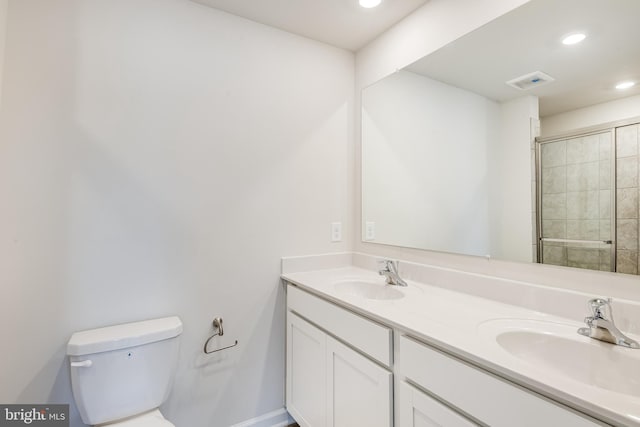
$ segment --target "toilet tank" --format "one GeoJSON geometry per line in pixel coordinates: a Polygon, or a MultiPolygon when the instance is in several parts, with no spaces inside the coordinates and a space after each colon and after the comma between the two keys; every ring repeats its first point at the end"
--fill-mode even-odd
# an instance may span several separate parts
{"type": "Polygon", "coordinates": [[[69,356],[72,387],[74,398],[83,421],[87,424],[94,425],[113,421],[139,414],[159,407],[167,398],[171,388],[177,365],[179,345],[179,336],[182,331],[182,323],[178,317],[167,317],[158,319],[136,322],[77,332],[73,334],[67,345],[67,352],[69,356]]]}

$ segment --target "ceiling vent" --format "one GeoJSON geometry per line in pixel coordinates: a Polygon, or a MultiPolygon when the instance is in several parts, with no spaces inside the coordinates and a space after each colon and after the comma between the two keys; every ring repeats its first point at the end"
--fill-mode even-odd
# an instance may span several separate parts
{"type": "Polygon", "coordinates": [[[506,82],[506,84],[520,90],[527,90],[547,84],[553,82],[555,79],[548,75],[540,71],[536,71],[516,78],[506,82]]]}

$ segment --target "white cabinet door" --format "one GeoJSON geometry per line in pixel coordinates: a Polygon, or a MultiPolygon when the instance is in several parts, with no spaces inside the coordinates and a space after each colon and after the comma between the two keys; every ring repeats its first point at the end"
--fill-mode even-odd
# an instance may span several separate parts
{"type": "Polygon", "coordinates": [[[392,423],[392,374],[388,371],[345,345],[327,335],[327,395],[327,427],[353,427],[357,426],[376,427],[390,427],[392,423]]]}
{"type": "Polygon", "coordinates": [[[399,400],[398,406],[399,410],[399,427],[477,427],[477,425],[461,415],[412,386],[404,382],[402,382],[396,395],[399,400]]]}
{"type": "Polygon", "coordinates": [[[287,362],[286,366],[287,374],[286,402],[288,411],[302,427],[326,427],[326,334],[291,312],[287,312],[287,362]]]}

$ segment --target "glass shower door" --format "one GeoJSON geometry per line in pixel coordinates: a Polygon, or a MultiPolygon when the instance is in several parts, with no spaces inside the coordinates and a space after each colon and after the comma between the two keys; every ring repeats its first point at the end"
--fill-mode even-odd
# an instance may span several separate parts
{"type": "Polygon", "coordinates": [[[541,263],[597,270],[615,271],[615,188],[615,160],[613,130],[542,142],[538,142],[538,178],[537,182],[538,194],[538,258],[541,263]]]}

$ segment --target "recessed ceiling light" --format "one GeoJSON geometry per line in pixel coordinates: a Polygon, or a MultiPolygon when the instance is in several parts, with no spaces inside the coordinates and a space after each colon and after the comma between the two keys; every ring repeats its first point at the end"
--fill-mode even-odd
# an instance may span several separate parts
{"type": "Polygon", "coordinates": [[[629,81],[624,81],[626,82],[622,82],[616,85],[616,89],[622,90],[630,88],[634,86],[635,84],[635,82],[629,81]]]}
{"type": "Polygon", "coordinates": [[[575,33],[565,37],[562,41],[563,44],[568,45],[573,45],[579,43],[585,39],[586,35],[583,33],[575,33]]]}
{"type": "Polygon", "coordinates": [[[361,6],[365,8],[373,8],[379,5],[380,4],[382,0],[359,0],[360,7],[361,6]]]}

